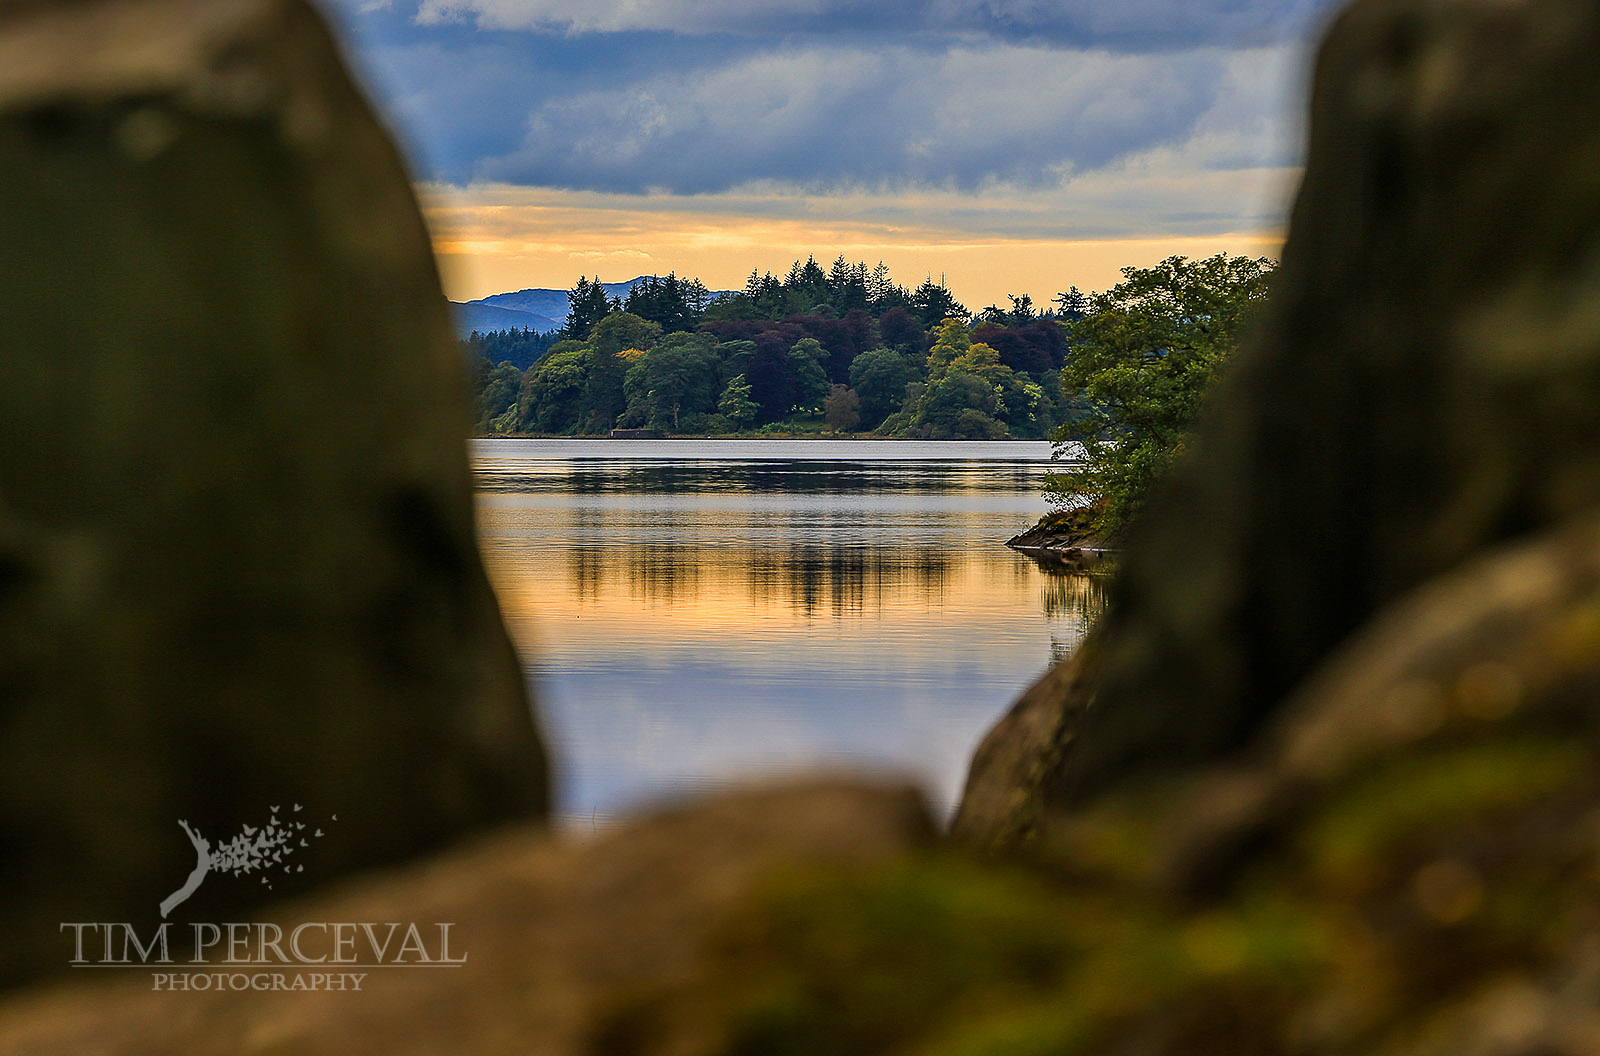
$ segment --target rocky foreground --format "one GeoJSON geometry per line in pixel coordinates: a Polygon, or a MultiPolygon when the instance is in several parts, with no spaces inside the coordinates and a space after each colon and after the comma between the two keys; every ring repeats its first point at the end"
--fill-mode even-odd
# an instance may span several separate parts
{"type": "Polygon", "coordinates": [[[461,403],[465,384],[425,227],[397,152],[347,74],[322,19],[306,5],[275,0],[93,0],[87,3],[0,3],[0,438],[0,936],[0,987],[60,963],[57,921],[143,920],[197,863],[180,819],[218,846],[295,802],[340,819],[336,834],[295,860],[306,870],[207,885],[211,913],[231,915],[347,873],[434,852],[475,829],[544,816],[549,781],[523,678],[476,549],[461,403]]]}
{"type": "Polygon", "coordinates": [[[300,0],[83,0],[75,5],[15,4],[0,13],[0,248],[29,303],[88,269],[133,300],[157,281],[174,296],[127,345],[104,350],[86,396],[43,322],[14,305],[0,378],[0,459],[7,505],[0,523],[0,835],[7,991],[0,999],[0,1051],[38,1053],[1038,1054],[1588,1056],[1600,1050],[1600,261],[1600,10],[1586,0],[1358,0],[1333,24],[1318,61],[1309,161],[1268,322],[1233,367],[1187,459],[1126,546],[1107,617],[1079,651],[1029,690],[980,747],[952,834],[941,836],[912,790],[827,779],[668,807],[584,842],[538,829],[544,769],[470,540],[461,432],[435,415],[422,430],[387,434],[442,378],[448,326],[405,177],[300,0]],[[289,926],[312,920],[452,922],[460,968],[374,970],[360,992],[152,992],[144,972],[68,972],[60,920],[150,920],[195,853],[169,837],[178,817],[234,820],[277,780],[359,799],[367,820],[306,891],[233,901],[209,879],[189,903],[289,926]],[[379,300],[395,281],[426,317],[362,341],[325,340],[318,291],[348,283],[379,300]],[[245,384],[214,348],[213,300],[250,291],[258,321],[245,384]],[[294,399],[313,363],[367,379],[387,356],[370,415],[294,399]],[[365,465],[399,442],[349,508],[347,457],[365,465]]]}

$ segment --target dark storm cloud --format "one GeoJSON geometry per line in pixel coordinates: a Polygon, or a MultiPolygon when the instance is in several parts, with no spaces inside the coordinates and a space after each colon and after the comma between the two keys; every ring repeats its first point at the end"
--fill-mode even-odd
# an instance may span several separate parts
{"type": "Polygon", "coordinates": [[[469,20],[482,27],[576,34],[630,31],[767,36],[802,33],[838,38],[887,31],[905,34],[977,35],[1069,46],[1141,50],[1215,44],[1266,44],[1298,33],[1306,20],[1329,5],[1323,0],[801,0],[753,3],[748,0],[421,0],[419,17],[424,23],[469,20]]]}
{"type": "Polygon", "coordinates": [[[1228,54],[1213,50],[1154,56],[1127,56],[993,45],[940,51],[815,47],[755,56],[702,72],[662,77],[551,101],[532,112],[522,149],[484,162],[482,172],[488,178],[552,186],[638,192],[657,188],[682,193],[719,191],[753,181],[778,180],[810,187],[929,185],[975,188],[992,179],[1024,184],[1055,182],[1066,172],[1098,167],[1132,151],[1184,139],[1214,102],[1228,54]]]}
{"type": "Polygon", "coordinates": [[[402,0],[338,0],[333,9],[355,40],[359,60],[429,178],[455,183],[478,179],[585,190],[708,193],[760,182],[819,190],[853,188],[1043,186],[1159,148],[1175,148],[1203,132],[1216,148],[1196,163],[1265,166],[1293,162],[1285,141],[1284,55],[1296,53],[1325,0],[904,0],[898,3],[857,0],[402,0]]]}

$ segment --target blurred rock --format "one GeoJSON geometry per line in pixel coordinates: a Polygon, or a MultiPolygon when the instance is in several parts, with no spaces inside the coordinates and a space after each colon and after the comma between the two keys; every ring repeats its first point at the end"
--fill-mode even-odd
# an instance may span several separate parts
{"type": "MultiPolygon", "coordinates": [[[[58,921],[156,922],[158,905],[197,864],[180,818],[217,844],[294,802],[337,824],[276,883],[276,896],[359,867],[405,859],[487,824],[542,815],[548,782],[521,675],[475,550],[462,375],[425,229],[396,151],[353,85],[321,20],[300,0],[88,0],[0,5],[0,508],[0,966],[0,985],[64,963],[58,921]]],[[[256,877],[211,876],[178,912],[221,921],[266,893],[256,877]]]]}
{"type": "Polygon", "coordinates": [[[1212,765],[1129,782],[1073,812],[1047,815],[1033,844],[1036,869],[929,853],[860,866],[794,871],[731,908],[696,971],[613,1003],[595,1035],[610,1056],[717,1054],[1027,1053],[1092,1056],[1330,1056],[1352,1052],[1406,1056],[1592,1056],[1600,1040],[1600,513],[1516,549],[1486,556],[1402,599],[1336,654],[1256,741],[1212,765]]]}
{"type": "MultiPolygon", "coordinates": [[[[0,1051],[40,1053],[589,1053],[597,1056],[959,1054],[1143,1056],[1592,1056],[1600,1042],[1600,396],[1599,81],[1600,9],[1578,0],[1357,0],[1322,50],[1311,157],[1271,321],[1239,362],[1196,448],[1127,550],[1112,613],[1081,650],[1031,689],[979,751],[953,845],[935,843],[925,805],[906,788],[826,782],[717,797],[574,843],[524,829],[254,913],[254,920],[450,922],[461,969],[375,971],[362,992],[151,992],[147,970],[33,986],[0,1002],[0,1051]],[[969,851],[1027,842],[1028,853],[1003,861],[969,851]]],[[[0,85],[15,102],[0,123],[0,253],[15,254],[0,326],[16,328],[13,346],[0,392],[1,861],[13,972],[35,965],[40,919],[146,921],[191,864],[176,818],[225,834],[279,794],[341,815],[311,875],[405,854],[473,823],[537,805],[542,785],[512,663],[471,550],[468,483],[457,427],[432,399],[454,383],[443,312],[422,232],[391,151],[366,118],[302,124],[290,114],[365,113],[345,83],[303,50],[331,54],[314,20],[284,2],[85,4],[88,33],[53,6],[10,7],[0,19],[0,85]],[[132,260],[144,285],[105,281],[124,328],[88,327],[67,348],[51,325],[102,270],[132,260]],[[211,57],[263,72],[266,95],[190,89],[211,57]],[[370,321],[354,336],[329,322],[330,289],[370,321]],[[188,14],[142,39],[142,17],[188,14]]],[[[235,886],[202,887],[207,917],[224,921],[235,886]]]]}
{"type": "Polygon", "coordinates": [[[1402,593],[1495,544],[1553,524],[1600,500],[1600,183],[1593,178],[1600,147],[1600,10],[1583,0],[1358,0],[1336,22],[1322,47],[1315,79],[1308,164],[1264,326],[1236,359],[1189,453],[1128,543],[1107,616],[1076,657],[1030,690],[987,739],[977,757],[954,829],[973,844],[1003,847],[1027,839],[1043,810],[1081,803],[1140,775],[1215,757],[1250,740],[1286,695],[1368,618],[1402,593]]]}
{"type": "Polygon", "coordinates": [[[934,842],[925,806],[907,789],[827,782],[722,796],[624,826],[588,843],[517,832],[264,913],[263,920],[449,921],[462,968],[371,973],[360,993],[151,993],[146,969],[17,993],[0,1006],[0,1052],[61,1053],[583,1053],[613,1056],[1008,1053],[1062,1056],[1590,1056],[1600,1045],[1600,512],[1517,548],[1490,554],[1400,600],[1338,652],[1253,743],[1207,767],[1153,775],[1043,823],[1033,867],[980,860],[934,842]]]}
{"type": "Polygon", "coordinates": [[[17,994],[0,1006],[0,1051],[42,1055],[93,1052],[114,1056],[173,1051],[198,1056],[379,1053],[557,1054],[590,1051],[601,1012],[627,996],[694,973],[727,906],[746,902],[769,884],[800,867],[836,869],[893,861],[929,844],[935,831],[922,799],[908,788],[833,781],[812,782],[733,794],[673,808],[589,841],[557,841],[537,832],[509,833],[382,877],[356,882],[295,905],[277,907],[256,919],[281,921],[287,929],[302,921],[450,922],[451,954],[468,958],[460,969],[394,969],[370,972],[360,992],[259,992],[151,993],[147,971],[17,994]]]}

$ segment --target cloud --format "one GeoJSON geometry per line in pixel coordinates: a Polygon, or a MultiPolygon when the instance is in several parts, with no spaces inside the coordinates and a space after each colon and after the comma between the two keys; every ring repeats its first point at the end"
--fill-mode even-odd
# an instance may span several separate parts
{"type": "Polygon", "coordinates": [[[577,275],[600,271],[608,280],[670,270],[699,276],[716,288],[741,285],[751,268],[782,271],[811,252],[821,259],[886,260],[902,283],[945,272],[958,297],[970,305],[1003,303],[1008,292],[1028,292],[1045,300],[1071,283],[1094,290],[1111,285],[1122,265],[1148,265],[1171,254],[1204,256],[1219,252],[1273,255],[1297,169],[1289,167],[1224,168],[1215,137],[1201,132],[1183,144],[1152,149],[1046,188],[994,183],[979,192],[926,188],[895,192],[868,189],[811,194],[766,182],[703,195],[641,195],[555,190],[505,184],[428,187],[423,198],[452,295],[460,300],[528,286],[568,287],[577,275]]]}
{"type": "Polygon", "coordinates": [[[528,286],[564,286],[599,267],[609,279],[672,269],[736,286],[752,266],[780,270],[807,253],[888,262],[904,282],[946,271],[964,301],[981,305],[1021,290],[1046,298],[1069,283],[1100,289],[1123,263],[1151,263],[1170,253],[1270,252],[1299,160],[1303,68],[1312,20],[1330,8],[1328,0],[889,0],[871,4],[854,0],[402,0],[323,0],[353,41],[356,58],[429,182],[428,213],[453,295],[464,298],[528,286]]]}
{"type": "Polygon", "coordinates": [[[1244,65],[1279,62],[1278,48],[1242,53],[1207,47],[1169,54],[1123,54],[992,43],[944,48],[830,46],[795,47],[741,58],[719,67],[665,75],[552,100],[533,109],[522,146],[478,165],[479,178],[544,186],[636,193],[653,190],[696,195],[769,179],[807,188],[938,186],[975,189],[995,181],[1044,186],[1160,145],[1183,143],[1205,118],[1244,151],[1266,151],[1216,109],[1224,98],[1257,121],[1262,109],[1239,79],[1244,65]]]}
{"type": "Polygon", "coordinates": [[[642,31],[698,35],[714,34],[759,35],[814,33],[835,36],[871,31],[901,34],[976,35],[1084,46],[1148,48],[1217,43],[1262,44],[1290,39],[1303,31],[1305,23],[1330,8],[1330,0],[1039,0],[776,0],[754,4],[748,0],[421,0],[417,18],[423,24],[470,20],[481,28],[582,34],[642,31]]]}
{"type": "MultiPolygon", "coordinates": [[[[514,152],[525,139],[529,114],[548,104],[576,95],[663,76],[670,71],[724,63],[737,51],[707,38],[662,38],[622,49],[611,36],[571,39],[522,34],[483,34],[468,26],[417,27],[408,11],[394,10],[360,12],[357,0],[333,0],[326,9],[351,44],[349,57],[416,164],[427,178],[464,182],[472,178],[481,159],[514,152]]],[[[760,45],[746,40],[743,46],[753,53],[760,45]]]]}
{"type": "Polygon", "coordinates": [[[707,193],[765,179],[812,190],[933,185],[972,189],[997,181],[1046,186],[1154,147],[1184,142],[1204,130],[1221,164],[1246,167],[1291,156],[1297,144],[1284,101],[1303,41],[1257,46],[1173,43],[1196,34],[1173,26],[1301,18],[1323,0],[1192,0],[1176,16],[1174,0],[921,0],[865,4],[857,0],[786,0],[755,4],[725,0],[604,0],[583,6],[563,0],[420,0],[361,13],[371,0],[329,0],[358,42],[358,56],[427,178],[459,184],[479,179],[618,192],[707,193]],[[1099,36],[1144,24],[1172,32],[1169,48],[1070,46],[1046,39],[1041,30],[1075,18],[1099,36]],[[509,24],[626,27],[626,33],[487,32],[447,16],[509,24]],[[874,34],[859,27],[874,17],[915,27],[986,26],[985,31],[874,34]],[[705,32],[743,25],[749,35],[689,35],[640,29],[682,18],[705,32]],[[810,18],[829,35],[757,36],[756,29],[810,18]]]}

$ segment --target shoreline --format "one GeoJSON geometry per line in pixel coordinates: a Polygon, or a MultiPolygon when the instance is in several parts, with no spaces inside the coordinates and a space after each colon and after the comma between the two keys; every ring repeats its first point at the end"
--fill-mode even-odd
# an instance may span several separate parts
{"type": "Polygon", "coordinates": [[[673,434],[652,437],[548,434],[498,434],[473,434],[468,438],[473,441],[520,440],[605,441],[609,442],[628,441],[660,442],[667,441],[729,441],[752,442],[775,441],[864,441],[894,443],[939,443],[1026,444],[1049,443],[1047,439],[1010,437],[1002,438],[944,438],[890,437],[871,434],[825,433],[752,435],[748,434],[673,434]]]}
{"type": "Polygon", "coordinates": [[[1004,545],[1011,549],[1045,563],[1075,571],[1103,571],[1112,568],[1121,552],[1120,548],[1106,546],[1105,541],[1097,537],[1080,511],[1047,514],[1031,527],[1007,540],[1004,545]]]}
{"type": "Polygon", "coordinates": [[[1039,441],[935,440],[829,437],[795,438],[683,438],[662,440],[593,438],[477,437],[468,442],[469,456],[484,469],[492,469],[499,463],[510,466],[524,460],[556,459],[584,462],[601,460],[671,462],[686,464],[809,461],[834,462],[958,462],[974,466],[991,466],[994,472],[1026,472],[1035,488],[1042,488],[1051,466],[1051,444],[1039,441]]]}

